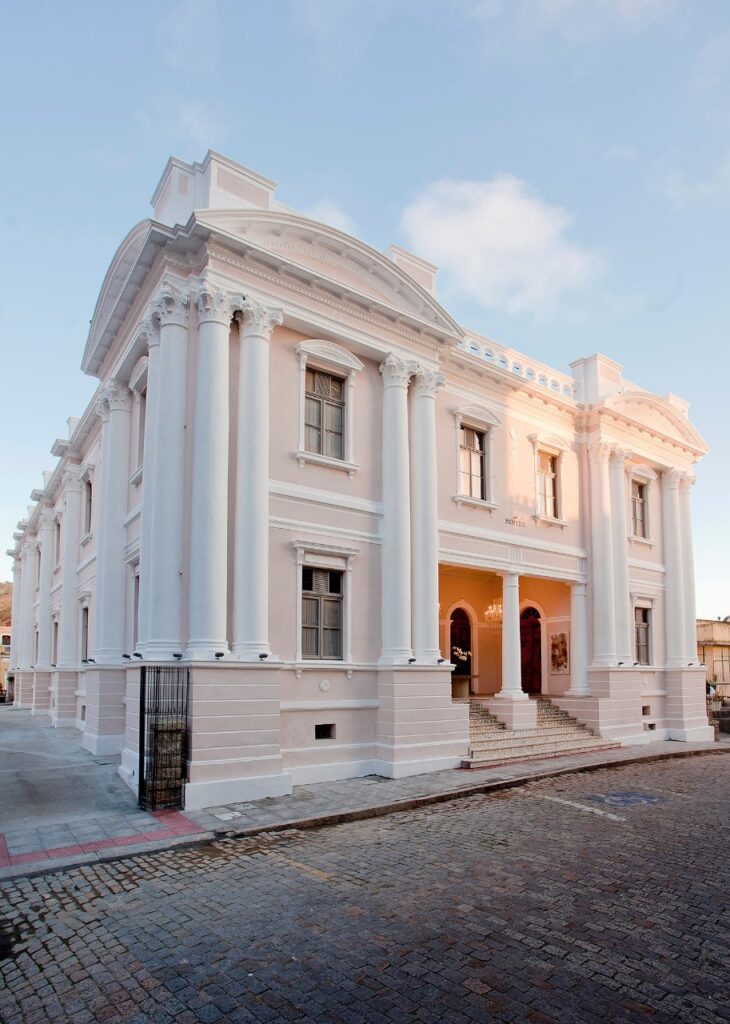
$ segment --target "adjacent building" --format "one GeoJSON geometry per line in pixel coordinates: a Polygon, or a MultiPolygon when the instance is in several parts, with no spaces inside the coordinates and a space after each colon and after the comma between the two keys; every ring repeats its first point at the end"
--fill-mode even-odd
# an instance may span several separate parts
{"type": "Polygon", "coordinates": [[[81,366],[100,382],[92,403],[51,448],[56,460],[15,533],[12,666],[16,703],[83,733],[84,746],[98,754],[122,751],[122,777],[137,788],[139,663],[188,665],[192,677],[187,807],[289,792],[293,784],[376,773],[396,777],[459,765],[469,750],[469,697],[515,730],[534,728],[539,694],[612,743],[712,739],[705,712],[705,672],[697,657],[690,498],[694,465],[706,448],[677,395],[658,396],[624,378],[622,367],[601,354],[578,358],[567,375],[465,329],[437,301],[434,266],[395,246],[384,253],[280,204],[273,182],[211,151],[199,165],[170,159],[152,199],[154,215],[135,226],[121,244],[101,287],[81,366]]]}

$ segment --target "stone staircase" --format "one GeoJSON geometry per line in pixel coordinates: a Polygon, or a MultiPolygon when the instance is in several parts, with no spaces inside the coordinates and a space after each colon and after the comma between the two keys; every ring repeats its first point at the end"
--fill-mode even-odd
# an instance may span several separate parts
{"type": "Polygon", "coordinates": [[[507,763],[547,758],[582,753],[589,753],[617,748],[620,744],[610,743],[592,733],[588,728],[571,717],[543,696],[530,698],[537,701],[537,729],[509,730],[475,700],[469,700],[470,749],[468,757],[462,761],[462,767],[474,769],[497,766],[507,763]]]}

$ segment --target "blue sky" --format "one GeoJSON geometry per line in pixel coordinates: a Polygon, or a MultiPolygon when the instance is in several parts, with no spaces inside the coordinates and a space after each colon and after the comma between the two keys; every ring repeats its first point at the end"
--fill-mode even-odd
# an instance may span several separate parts
{"type": "MultiPolygon", "coordinates": [[[[95,385],[78,370],[95,298],[113,253],[130,226],[149,213],[149,198],[170,153],[192,161],[213,147],[280,183],[279,199],[347,227],[378,249],[397,242],[440,264],[440,298],[462,323],[563,370],[576,357],[601,350],[625,365],[627,377],[662,394],[672,390],[690,401],[692,418],[713,450],[700,465],[694,495],[699,614],[730,615],[728,406],[730,297],[730,6],[722,0],[308,0],[90,3],[11,2],[1,2],[0,76],[3,154],[0,170],[0,318],[5,432],[0,490],[0,532],[8,544],[43,469],[53,466],[49,445],[65,432],[65,417],[82,413],[95,385]],[[472,225],[468,247],[458,244],[464,222],[472,225]]],[[[10,577],[9,559],[2,561],[0,578],[10,577]]]]}

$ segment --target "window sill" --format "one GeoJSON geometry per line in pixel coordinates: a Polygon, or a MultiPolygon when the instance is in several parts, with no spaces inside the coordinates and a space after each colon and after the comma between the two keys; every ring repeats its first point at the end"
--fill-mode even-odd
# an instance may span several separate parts
{"type": "Polygon", "coordinates": [[[493,516],[495,511],[499,506],[492,502],[482,499],[475,498],[470,496],[457,494],[453,498],[453,500],[459,510],[464,504],[465,506],[485,509],[493,516]]]}
{"type": "Polygon", "coordinates": [[[628,538],[629,542],[646,546],[652,548],[656,546],[656,542],[650,538],[647,538],[635,535],[630,535],[628,538]]]}
{"type": "Polygon", "coordinates": [[[88,532],[81,537],[80,542],[80,546],[84,547],[90,542],[93,536],[92,532],[88,532]]]}
{"type": "Polygon", "coordinates": [[[359,464],[333,458],[317,453],[310,452],[300,449],[295,453],[295,457],[299,463],[300,468],[303,468],[306,463],[310,463],[346,472],[351,479],[359,468],[359,464]]]}
{"type": "Polygon", "coordinates": [[[533,513],[532,518],[535,522],[537,524],[541,523],[548,526],[555,526],[560,528],[563,533],[569,524],[569,523],[561,519],[538,513],[533,513]]]}
{"type": "Polygon", "coordinates": [[[129,480],[129,484],[133,486],[137,486],[142,482],[143,474],[143,467],[141,464],[134,473],[130,476],[129,480]]]}

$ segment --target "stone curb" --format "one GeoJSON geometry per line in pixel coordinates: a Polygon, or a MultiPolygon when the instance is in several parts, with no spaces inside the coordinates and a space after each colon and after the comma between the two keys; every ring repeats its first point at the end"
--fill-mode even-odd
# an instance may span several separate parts
{"type": "Polygon", "coordinates": [[[646,764],[679,758],[730,755],[730,745],[726,748],[665,752],[616,760],[609,760],[581,765],[562,766],[533,772],[510,779],[480,782],[475,785],[407,798],[376,805],[314,816],[307,818],[273,822],[265,825],[220,828],[168,839],[150,841],[63,858],[14,867],[0,869],[0,882],[31,878],[99,863],[111,862],[172,849],[187,848],[225,839],[253,838],[257,835],[331,827],[338,824],[375,818],[459,799],[499,792],[521,787],[531,782],[573,774],[588,773],[600,770],[639,764],[646,764]]]}

